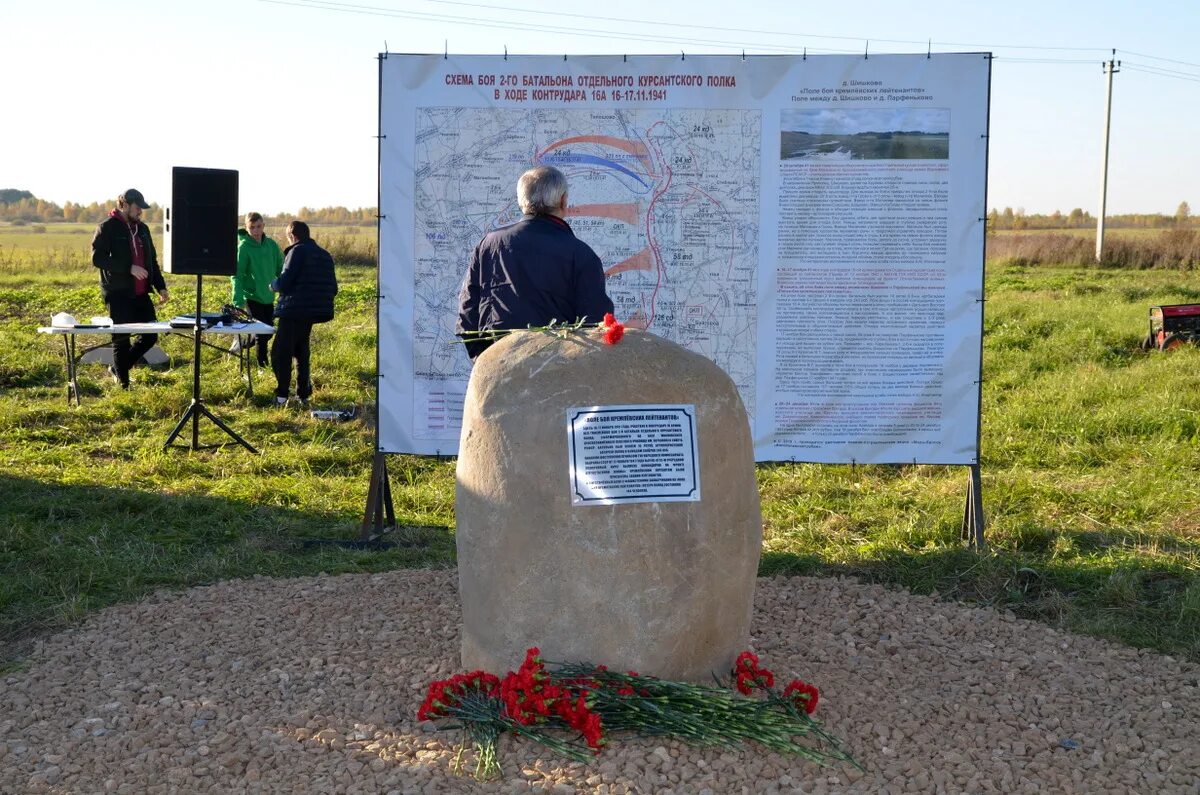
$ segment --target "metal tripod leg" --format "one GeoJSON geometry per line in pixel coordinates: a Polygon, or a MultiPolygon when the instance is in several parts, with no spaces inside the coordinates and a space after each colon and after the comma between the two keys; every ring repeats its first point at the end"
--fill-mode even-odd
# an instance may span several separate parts
{"type": "Polygon", "coordinates": [[[217,417],[200,401],[193,401],[170,434],[163,446],[164,450],[170,447],[188,422],[192,421],[192,442],[189,448],[193,450],[216,448],[233,443],[240,444],[250,452],[258,455],[258,451],[243,438],[217,417]],[[211,445],[199,445],[199,421],[201,416],[206,417],[234,441],[211,445]]]}
{"type": "MultiPolygon", "coordinates": [[[[196,307],[195,323],[193,327],[193,388],[191,404],[168,437],[163,447],[164,450],[170,447],[190,418],[192,425],[192,433],[191,450],[198,450],[202,447],[199,443],[199,421],[201,416],[206,417],[214,423],[236,443],[241,445],[251,452],[257,454],[257,450],[208,410],[200,396],[200,374],[202,341],[201,316],[202,276],[197,274],[196,307]]],[[[227,443],[215,445],[207,445],[203,447],[220,447],[227,443]]]]}

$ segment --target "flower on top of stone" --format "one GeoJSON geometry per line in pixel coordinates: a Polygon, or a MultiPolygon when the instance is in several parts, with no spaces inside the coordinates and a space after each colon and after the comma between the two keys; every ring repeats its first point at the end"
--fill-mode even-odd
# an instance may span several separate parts
{"type": "Polygon", "coordinates": [[[603,320],[603,326],[604,330],[603,335],[604,342],[609,345],[615,345],[622,339],[625,329],[624,325],[617,321],[612,313],[606,313],[603,320]]]}

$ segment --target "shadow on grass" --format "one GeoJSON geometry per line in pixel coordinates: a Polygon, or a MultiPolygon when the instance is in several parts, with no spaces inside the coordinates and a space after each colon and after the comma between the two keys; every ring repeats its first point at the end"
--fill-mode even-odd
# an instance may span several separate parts
{"type": "MultiPolygon", "coordinates": [[[[219,497],[135,491],[118,484],[106,487],[50,483],[0,474],[0,662],[24,653],[25,641],[39,633],[64,627],[100,607],[135,600],[159,588],[178,588],[258,575],[284,577],[391,570],[405,567],[454,565],[454,539],[450,528],[437,526],[408,527],[387,538],[396,546],[347,548],[323,541],[357,539],[360,517],[243,502],[219,497]]],[[[1026,530],[997,540],[995,549],[980,554],[946,539],[922,548],[882,542],[831,553],[769,551],[763,554],[760,575],[852,576],[864,581],[908,588],[914,592],[1011,610],[1022,617],[1200,661],[1200,574],[1186,562],[1200,554],[1200,544],[1175,536],[1168,543],[1177,556],[1126,554],[1129,549],[1151,541],[1145,534],[1026,530]]],[[[89,465],[104,468],[103,459],[89,465]]]]}
{"type": "Polygon", "coordinates": [[[319,540],[357,540],[360,517],[306,512],[284,507],[250,504],[217,497],[141,492],[122,487],[75,486],[0,475],[0,662],[20,654],[31,636],[65,626],[100,607],[136,599],[158,588],[177,588],[257,575],[287,577],[354,572],[374,572],[413,566],[452,565],[455,544],[449,528],[430,526],[409,528],[396,533],[389,548],[342,548],[319,540]]]}
{"type": "Polygon", "coordinates": [[[809,553],[764,552],[760,566],[760,576],[848,576],[867,582],[906,588],[917,593],[1012,611],[1018,616],[1140,648],[1148,648],[1200,662],[1200,576],[1194,568],[1177,561],[1099,555],[1058,557],[1017,550],[995,549],[980,553],[968,548],[943,546],[927,549],[882,548],[852,561],[831,561],[809,553]]]}

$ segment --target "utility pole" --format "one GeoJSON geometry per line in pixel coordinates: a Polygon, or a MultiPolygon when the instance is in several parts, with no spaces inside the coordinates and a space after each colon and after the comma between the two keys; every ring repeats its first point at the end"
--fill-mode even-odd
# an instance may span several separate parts
{"type": "Polygon", "coordinates": [[[1098,263],[1102,260],[1106,207],[1108,168],[1113,78],[1113,74],[1119,71],[1120,61],[1115,60],[1115,48],[1112,52],[1113,58],[1103,64],[1103,70],[1107,75],[1107,86],[1103,154],[1102,181],[1099,214],[1097,221],[1097,229],[1095,253],[1095,258],[1098,263]]]}

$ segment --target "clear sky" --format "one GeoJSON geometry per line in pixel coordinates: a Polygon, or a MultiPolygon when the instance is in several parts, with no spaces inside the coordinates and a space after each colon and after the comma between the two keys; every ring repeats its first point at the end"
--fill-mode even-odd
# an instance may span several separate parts
{"type": "Polygon", "coordinates": [[[993,50],[989,207],[1023,207],[1029,212],[1098,208],[1105,82],[1100,63],[1114,47],[1126,66],[1115,76],[1108,212],[1172,212],[1183,199],[1200,212],[1200,67],[1200,0],[1009,0],[990,4],[960,0],[821,2],[797,0],[609,0],[605,2],[526,0],[364,0],[341,2],[238,0],[161,0],[139,4],[90,0],[0,0],[0,187],[20,188],[57,202],[109,199],[126,186],[139,187],[152,202],[168,203],[170,166],[190,165],[240,169],[241,208],[283,213],[305,206],[374,206],[376,199],[377,52],[428,52],[487,53],[668,53],[768,53],[833,50],[878,52],[924,52],[930,38],[938,51],[993,50]]]}

